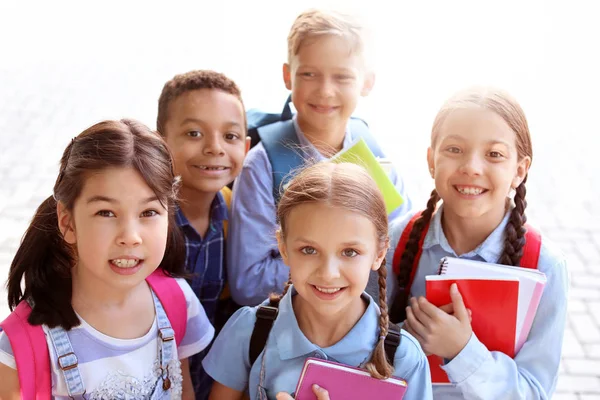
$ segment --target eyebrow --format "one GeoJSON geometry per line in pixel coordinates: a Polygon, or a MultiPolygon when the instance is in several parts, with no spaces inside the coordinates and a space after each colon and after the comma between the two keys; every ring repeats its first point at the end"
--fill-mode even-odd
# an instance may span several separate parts
{"type": "MultiPolygon", "coordinates": [[[[349,241],[351,242],[347,242],[341,243],[342,246],[351,247],[357,246],[361,246],[366,245],[362,242],[358,241],[349,241]]],[[[318,242],[301,237],[294,239],[294,242],[301,242],[309,244],[315,244],[318,242]]]]}
{"type": "MultiPolygon", "coordinates": [[[[488,142],[487,143],[492,145],[499,144],[509,147],[511,146],[506,142],[501,140],[496,139],[488,142]]],[[[450,140],[454,139],[456,140],[465,141],[466,139],[458,135],[449,135],[444,138],[444,142],[446,140],[450,140]]]]}
{"type": "MultiPolygon", "coordinates": [[[[109,197],[98,195],[92,197],[87,200],[86,204],[89,204],[97,202],[107,202],[113,204],[117,204],[120,202],[116,199],[114,199],[109,197]]],[[[158,196],[154,195],[142,200],[140,203],[142,204],[146,204],[155,201],[159,201],[158,196]]]]}
{"type": "MultiPolygon", "coordinates": [[[[182,126],[188,123],[205,124],[206,124],[206,122],[200,119],[194,118],[185,118],[182,122],[181,124],[182,126]]],[[[225,123],[225,125],[230,126],[240,127],[241,129],[242,125],[241,124],[235,121],[229,121],[225,123]]]]}

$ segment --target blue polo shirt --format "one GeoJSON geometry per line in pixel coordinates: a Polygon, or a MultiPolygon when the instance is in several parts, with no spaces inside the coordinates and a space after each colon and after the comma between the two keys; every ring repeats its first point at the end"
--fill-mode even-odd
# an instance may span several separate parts
{"type": "MultiPolygon", "coordinates": [[[[338,343],[326,348],[321,348],[308,340],[300,329],[292,307],[292,296],[296,294],[292,286],[280,303],[278,316],[274,323],[264,350],[252,366],[249,360],[249,348],[251,335],[255,324],[257,307],[243,307],[234,314],[223,328],[203,362],[206,372],[216,381],[237,391],[248,391],[251,400],[258,399],[257,394],[261,364],[264,357],[265,365],[265,376],[264,387],[269,398],[274,398],[277,393],[281,391],[292,393],[295,389],[306,358],[313,357],[331,360],[354,367],[364,366],[370,357],[379,335],[379,309],[371,297],[365,294],[369,304],[364,314],[352,329],[338,343]]],[[[427,360],[418,343],[409,333],[402,331],[401,343],[396,352],[394,364],[395,368],[394,376],[400,377],[408,381],[408,388],[404,400],[426,400],[432,398],[431,381],[427,360]]]]}

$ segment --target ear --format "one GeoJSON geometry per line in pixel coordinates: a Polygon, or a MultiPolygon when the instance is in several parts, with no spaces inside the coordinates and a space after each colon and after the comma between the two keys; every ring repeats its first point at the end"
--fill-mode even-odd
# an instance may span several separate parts
{"type": "Polygon", "coordinates": [[[516,174],[512,182],[512,188],[515,189],[521,184],[527,175],[531,164],[531,158],[528,156],[524,157],[518,162],[516,174]]]}
{"type": "Polygon", "coordinates": [[[281,229],[278,229],[276,233],[277,243],[278,241],[278,247],[280,254],[281,255],[285,265],[289,265],[288,262],[288,257],[287,248],[281,232],[281,229]]]}
{"type": "Polygon", "coordinates": [[[76,243],[76,236],[73,221],[72,214],[61,201],[57,201],[57,207],[58,227],[65,242],[72,245],[76,243]]]}
{"type": "Polygon", "coordinates": [[[363,86],[361,90],[361,96],[365,97],[369,95],[373,88],[375,83],[375,73],[373,72],[367,72],[364,78],[363,86]]]}
{"type": "Polygon", "coordinates": [[[292,90],[291,73],[291,68],[289,64],[284,62],[282,70],[283,74],[283,80],[285,85],[288,90],[292,90]]]}
{"type": "Polygon", "coordinates": [[[434,172],[435,170],[433,149],[430,146],[427,150],[427,157],[428,169],[432,178],[434,178],[434,172]]]}
{"type": "Polygon", "coordinates": [[[390,238],[386,239],[385,245],[381,248],[377,254],[376,258],[371,269],[374,271],[378,271],[381,266],[382,268],[382,263],[386,255],[389,248],[389,239],[390,238]]]}
{"type": "Polygon", "coordinates": [[[245,154],[247,154],[250,149],[251,143],[251,138],[250,136],[246,136],[245,150],[245,154]]]}

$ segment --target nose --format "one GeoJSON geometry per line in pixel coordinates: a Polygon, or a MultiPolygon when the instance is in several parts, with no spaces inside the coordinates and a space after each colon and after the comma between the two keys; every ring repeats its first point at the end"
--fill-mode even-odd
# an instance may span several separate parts
{"type": "Polygon", "coordinates": [[[225,155],[224,151],[221,138],[222,134],[218,132],[206,136],[204,142],[204,147],[203,151],[205,155],[225,155]]]}
{"type": "Polygon", "coordinates": [[[323,260],[323,262],[320,266],[318,271],[318,275],[320,279],[324,282],[334,281],[336,279],[340,277],[339,260],[335,256],[330,256],[323,260]]]}
{"type": "Polygon", "coordinates": [[[481,175],[483,170],[484,162],[478,154],[474,153],[471,153],[466,155],[460,168],[460,172],[470,176],[474,176],[481,175]]]}
{"type": "Polygon", "coordinates": [[[120,228],[119,234],[117,240],[118,245],[122,246],[133,247],[138,245],[142,243],[139,226],[139,222],[132,220],[127,220],[121,223],[120,228]]]}
{"type": "Polygon", "coordinates": [[[321,82],[320,89],[320,93],[321,97],[326,98],[333,97],[335,94],[335,84],[331,78],[325,77],[324,77],[321,82]]]}

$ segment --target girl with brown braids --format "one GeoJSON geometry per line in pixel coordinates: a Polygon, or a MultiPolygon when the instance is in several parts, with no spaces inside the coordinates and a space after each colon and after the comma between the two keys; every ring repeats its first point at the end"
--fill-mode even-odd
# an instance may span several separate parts
{"type": "MultiPolygon", "coordinates": [[[[277,234],[279,247],[284,261],[290,268],[290,278],[281,295],[273,295],[262,304],[278,311],[263,344],[253,361],[255,324],[263,318],[260,307],[243,307],[231,317],[215,341],[211,350],[203,362],[206,371],[215,380],[210,398],[222,400],[241,399],[246,394],[252,399],[289,399],[298,382],[306,357],[315,357],[365,369],[378,379],[394,376],[404,378],[409,385],[404,400],[431,400],[431,381],[426,358],[416,340],[405,332],[399,332],[400,343],[390,355],[386,339],[389,325],[386,298],[386,273],[384,257],[388,247],[388,220],[384,202],[378,187],[365,170],[356,165],[321,162],[305,169],[295,176],[281,197],[277,212],[280,230],[277,234]],[[364,291],[371,271],[379,271],[379,305],[364,291]]],[[[325,389],[312,387],[319,400],[330,399],[325,389]]]]}
{"type": "Polygon", "coordinates": [[[550,243],[543,238],[538,254],[537,269],[547,275],[547,283],[527,341],[514,359],[500,352],[489,351],[472,331],[469,314],[455,285],[450,289],[452,303],[438,309],[425,299],[425,276],[436,274],[442,257],[450,256],[519,267],[523,255],[527,230],[536,231],[526,225],[525,184],[532,158],[532,145],[528,126],[523,110],[509,95],[495,89],[472,89],[457,94],[446,102],[434,121],[427,157],[431,175],[436,182],[425,210],[392,225],[390,231],[392,247],[387,254],[387,271],[394,271],[390,280],[391,320],[404,323],[403,327],[416,337],[427,354],[434,354],[445,359],[442,367],[451,381],[450,385],[433,385],[434,398],[457,399],[550,399],[556,386],[567,307],[568,276],[565,257],[550,243]],[[406,239],[403,253],[395,249],[404,233],[406,239]]]}

